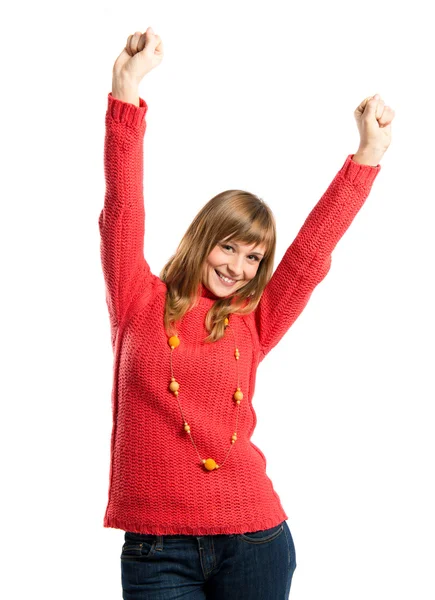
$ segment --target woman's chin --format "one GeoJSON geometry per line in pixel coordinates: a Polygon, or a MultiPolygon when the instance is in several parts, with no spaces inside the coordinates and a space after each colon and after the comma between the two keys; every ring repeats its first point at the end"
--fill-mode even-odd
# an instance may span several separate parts
{"type": "Polygon", "coordinates": [[[231,292],[224,289],[217,289],[217,285],[216,287],[210,286],[209,290],[210,289],[214,295],[221,297],[224,297],[231,293],[231,292]]]}

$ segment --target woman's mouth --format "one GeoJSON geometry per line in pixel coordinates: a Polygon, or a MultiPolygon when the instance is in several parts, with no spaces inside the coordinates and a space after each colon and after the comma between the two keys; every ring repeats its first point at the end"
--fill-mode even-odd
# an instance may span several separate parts
{"type": "Polygon", "coordinates": [[[225,277],[222,275],[215,269],[215,271],[217,275],[220,282],[227,287],[229,287],[233,286],[236,282],[237,280],[230,279],[225,277]]]}

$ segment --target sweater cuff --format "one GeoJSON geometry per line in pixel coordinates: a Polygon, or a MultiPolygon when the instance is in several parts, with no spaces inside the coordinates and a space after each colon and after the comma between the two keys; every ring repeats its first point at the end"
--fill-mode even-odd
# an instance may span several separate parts
{"type": "Polygon", "coordinates": [[[114,121],[127,124],[128,125],[137,126],[141,125],[144,120],[148,107],[147,103],[141,98],[139,98],[140,107],[138,107],[131,103],[125,102],[112,96],[112,92],[108,92],[108,100],[107,113],[111,116],[114,121]]]}
{"type": "Polygon", "coordinates": [[[353,154],[349,154],[346,159],[344,164],[340,171],[344,178],[353,183],[355,183],[370,187],[381,169],[381,165],[374,166],[361,164],[352,160],[353,154]]]}

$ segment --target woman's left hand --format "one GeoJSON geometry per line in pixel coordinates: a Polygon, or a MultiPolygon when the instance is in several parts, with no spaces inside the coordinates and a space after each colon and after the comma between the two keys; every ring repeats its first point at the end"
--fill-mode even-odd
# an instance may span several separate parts
{"type": "Polygon", "coordinates": [[[368,150],[380,156],[387,150],[391,142],[391,124],[395,115],[394,109],[386,105],[380,96],[377,93],[374,97],[366,97],[356,109],[354,113],[360,135],[360,149],[368,150]]]}

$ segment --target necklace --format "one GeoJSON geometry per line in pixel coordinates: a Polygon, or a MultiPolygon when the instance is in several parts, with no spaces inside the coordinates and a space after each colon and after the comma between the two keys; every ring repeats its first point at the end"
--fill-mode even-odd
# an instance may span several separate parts
{"type": "MultiPolygon", "coordinates": [[[[190,426],[183,413],[178,397],[179,395],[180,385],[176,380],[173,371],[172,356],[173,352],[181,343],[178,335],[173,335],[168,339],[168,343],[171,349],[170,359],[171,375],[171,381],[169,385],[169,389],[177,399],[183,423],[184,430],[189,436],[202,464],[207,471],[212,471],[221,468],[225,463],[233,446],[237,440],[237,427],[241,401],[243,398],[243,394],[241,390],[240,384],[238,362],[237,363],[237,387],[233,397],[237,405],[236,423],[236,427],[231,439],[231,444],[222,464],[217,464],[215,460],[211,458],[204,459],[200,455],[193,438],[190,426]]],[[[241,356],[237,346],[234,333],[230,327],[234,338],[235,346],[234,356],[237,362],[241,356]]],[[[229,325],[229,319],[227,316],[224,321],[226,330],[229,325]]]]}

